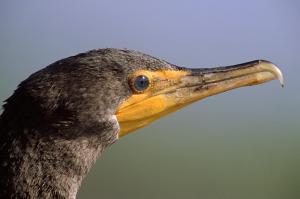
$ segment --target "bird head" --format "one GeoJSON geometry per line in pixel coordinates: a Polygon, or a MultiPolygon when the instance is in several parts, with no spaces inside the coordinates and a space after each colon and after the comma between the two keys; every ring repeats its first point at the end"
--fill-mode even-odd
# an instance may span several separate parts
{"type": "Polygon", "coordinates": [[[0,119],[0,151],[3,155],[0,159],[0,172],[3,173],[0,183],[10,193],[17,197],[16,191],[23,197],[23,193],[30,193],[36,196],[57,197],[57,192],[65,198],[74,197],[84,176],[85,176],[92,164],[105,148],[113,143],[116,139],[147,125],[160,118],[181,108],[201,99],[236,88],[263,83],[277,78],[283,84],[283,78],[279,69],[272,62],[258,60],[237,65],[224,67],[195,69],[176,66],[167,62],[139,52],[129,50],[109,49],[94,50],[58,61],[35,73],[21,83],[16,91],[7,101],[0,119]],[[18,184],[18,190],[11,189],[10,182],[18,184]]]}
{"type": "Polygon", "coordinates": [[[22,83],[4,107],[14,109],[14,115],[21,115],[28,112],[27,116],[22,116],[20,123],[33,126],[36,130],[40,127],[49,129],[49,126],[56,128],[61,136],[77,136],[85,133],[98,134],[100,129],[114,127],[115,137],[121,137],[187,105],[204,98],[236,88],[260,84],[278,78],[283,85],[283,78],[279,69],[271,62],[259,60],[231,66],[211,68],[188,68],[176,66],[165,61],[136,51],[115,49],[94,50],[58,61],[35,73],[22,83]],[[65,132],[71,128],[70,134],[65,132]]]}

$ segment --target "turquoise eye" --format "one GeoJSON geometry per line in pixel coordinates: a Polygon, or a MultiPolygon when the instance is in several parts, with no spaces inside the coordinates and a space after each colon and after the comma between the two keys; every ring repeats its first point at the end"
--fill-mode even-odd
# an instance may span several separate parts
{"type": "Polygon", "coordinates": [[[149,81],[148,77],[144,76],[145,75],[140,75],[139,77],[138,75],[134,81],[134,84],[133,85],[135,90],[139,92],[141,92],[145,90],[149,87],[149,81]]]}

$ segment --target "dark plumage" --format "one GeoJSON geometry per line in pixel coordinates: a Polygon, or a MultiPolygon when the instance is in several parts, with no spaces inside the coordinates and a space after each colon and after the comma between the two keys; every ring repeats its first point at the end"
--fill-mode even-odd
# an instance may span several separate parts
{"type": "Polygon", "coordinates": [[[0,121],[0,188],[0,198],[74,198],[81,182],[92,164],[105,148],[116,141],[119,125],[113,115],[119,103],[131,94],[127,81],[127,74],[138,68],[143,68],[153,70],[165,68],[177,68],[166,62],[135,51],[111,49],[94,50],[58,61],[35,73],[21,83],[16,91],[6,102],[0,121]]]}

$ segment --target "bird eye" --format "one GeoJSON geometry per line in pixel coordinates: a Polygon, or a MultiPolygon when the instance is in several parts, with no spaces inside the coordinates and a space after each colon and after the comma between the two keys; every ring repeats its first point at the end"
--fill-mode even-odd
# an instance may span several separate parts
{"type": "Polygon", "coordinates": [[[141,92],[145,90],[149,87],[149,81],[148,77],[147,77],[143,75],[139,75],[141,76],[137,76],[134,81],[133,84],[134,89],[138,92],[141,92]]]}

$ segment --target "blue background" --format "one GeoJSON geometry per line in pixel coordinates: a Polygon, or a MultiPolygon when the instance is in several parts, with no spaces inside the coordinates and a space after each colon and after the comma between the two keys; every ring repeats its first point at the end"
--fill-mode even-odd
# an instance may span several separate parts
{"type": "Polygon", "coordinates": [[[261,58],[274,62],[282,69],[286,84],[285,88],[281,89],[278,82],[271,82],[263,85],[236,90],[206,99],[160,120],[143,129],[121,139],[104,153],[83,182],[78,198],[173,198],[200,198],[211,199],[218,198],[295,199],[300,197],[300,96],[299,92],[300,36],[300,2],[295,0],[286,0],[218,1],[214,0],[192,1],[157,1],[119,1],[113,0],[91,1],[38,1],[30,0],[26,1],[2,0],[0,4],[0,102],[9,97],[20,82],[34,72],[59,59],[92,49],[110,47],[135,49],[179,65],[190,67],[205,67],[235,64],[261,58]]]}

